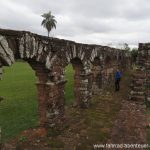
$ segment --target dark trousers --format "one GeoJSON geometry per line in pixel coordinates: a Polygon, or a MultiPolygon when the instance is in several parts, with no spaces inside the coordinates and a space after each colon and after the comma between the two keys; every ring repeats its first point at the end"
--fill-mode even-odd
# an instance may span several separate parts
{"type": "Polygon", "coordinates": [[[120,89],[120,78],[116,78],[118,79],[115,79],[115,91],[119,91],[120,89]]]}

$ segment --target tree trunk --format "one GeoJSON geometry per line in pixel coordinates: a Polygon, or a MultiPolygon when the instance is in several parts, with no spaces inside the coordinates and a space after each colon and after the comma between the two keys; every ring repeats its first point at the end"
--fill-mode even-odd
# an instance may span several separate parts
{"type": "Polygon", "coordinates": [[[49,38],[49,33],[51,32],[48,32],[48,36],[49,38]]]}

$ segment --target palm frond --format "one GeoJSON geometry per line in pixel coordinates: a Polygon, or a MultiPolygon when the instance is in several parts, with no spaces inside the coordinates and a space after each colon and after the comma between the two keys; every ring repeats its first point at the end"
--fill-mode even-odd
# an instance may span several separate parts
{"type": "Polygon", "coordinates": [[[42,25],[44,25],[46,21],[44,18],[41,24],[42,25]]]}

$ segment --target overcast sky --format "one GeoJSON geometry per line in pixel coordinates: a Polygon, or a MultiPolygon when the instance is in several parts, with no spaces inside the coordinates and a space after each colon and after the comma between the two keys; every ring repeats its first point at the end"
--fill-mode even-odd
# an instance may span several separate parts
{"type": "Polygon", "coordinates": [[[119,43],[127,43],[131,46],[137,46],[139,42],[150,42],[150,0],[0,0],[0,28],[7,28],[19,30],[27,30],[38,34],[47,35],[46,31],[41,25],[42,17],[40,15],[51,10],[57,21],[57,29],[52,29],[51,36],[72,40],[77,42],[93,44],[110,45],[112,44],[115,45],[119,43]]]}

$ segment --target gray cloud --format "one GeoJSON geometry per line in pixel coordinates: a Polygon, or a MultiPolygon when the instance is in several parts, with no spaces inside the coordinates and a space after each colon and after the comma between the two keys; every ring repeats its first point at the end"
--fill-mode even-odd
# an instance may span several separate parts
{"type": "Polygon", "coordinates": [[[149,16],[150,12],[150,1],[148,0],[113,0],[79,0],[81,1],[73,0],[36,0],[4,0],[0,0],[0,7],[1,5],[0,14],[1,14],[0,21],[0,28],[9,28],[19,30],[28,30],[40,34],[47,35],[46,30],[41,27],[41,23],[42,19],[41,14],[50,10],[51,10],[57,21],[57,30],[52,30],[51,35],[56,37],[74,40],[78,42],[101,44],[107,45],[105,44],[110,43],[114,44],[126,42],[131,45],[136,45],[140,42],[150,42],[150,20],[149,16]]]}

